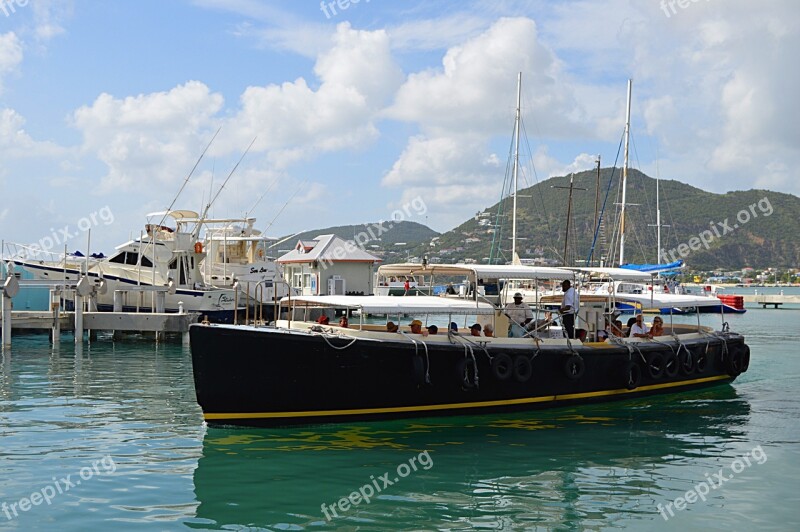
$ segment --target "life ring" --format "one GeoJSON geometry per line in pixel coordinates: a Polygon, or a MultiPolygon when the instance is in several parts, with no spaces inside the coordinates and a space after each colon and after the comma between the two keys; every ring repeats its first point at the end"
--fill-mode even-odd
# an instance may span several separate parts
{"type": "Polygon", "coordinates": [[[630,360],[624,365],[624,375],[626,388],[629,390],[633,390],[638,387],[641,381],[642,374],[640,366],[634,361],[630,360]]]}
{"type": "Polygon", "coordinates": [[[199,242],[199,241],[194,244],[194,252],[199,254],[203,252],[203,246],[202,242],[199,242]]]}
{"type": "Polygon", "coordinates": [[[526,382],[532,377],[532,365],[531,360],[526,356],[520,355],[514,358],[513,371],[515,379],[519,382],[526,382]]]}
{"type": "Polygon", "coordinates": [[[458,378],[463,390],[472,390],[477,388],[477,369],[475,360],[470,357],[466,357],[459,360],[456,367],[458,378]]]}
{"type": "Polygon", "coordinates": [[[727,365],[727,370],[728,374],[734,377],[738,376],[742,371],[742,356],[743,350],[736,349],[730,352],[727,365]]]}
{"type": "Polygon", "coordinates": [[[660,353],[651,353],[647,358],[647,368],[649,376],[654,380],[659,380],[664,375],[665,369],[665,357],[660,353]]]}
{"type": "Polygon", "coordinates": [[[664,358],[664,371],[665,375],[669,378],[674,378],[678,374],[679,370],[679,362],[677,354],[673,352],[667,353],[664,358]]]}
{"type": "Polygon", "coordinates": [[[500,353],[492,358],[491,366],[493,374],[498,380],[503,381],[508,380],[511,376],[514,370],[514,364],[512,363],[512,359],[508,354],[500,353]]]}
{"type": "Polygon", "coordinates": [[[579,355],[574,354],[567,358],[564,364],[564,370],[568,378],[572,380],[577,380],[581,378],[585,371],[585,362],[579,355]]]}

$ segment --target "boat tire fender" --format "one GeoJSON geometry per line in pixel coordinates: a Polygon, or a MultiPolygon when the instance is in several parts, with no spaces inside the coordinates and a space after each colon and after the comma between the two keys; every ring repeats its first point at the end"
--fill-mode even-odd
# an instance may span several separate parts
{"type": "Polygon", "coordinates": [[[660,353],[651,353],[647,358],[647,368],[649,376],[654,380],[659,380],[663,377],[665,370],[665,357],[660,353]]]}
{"type": "Polygon", "coordinates": [[[631,360],[626,363],[624,369],[625,383],[627,390],[633,390],[637,388],[641,382],[642,374],[641,368],[635,361],[631,360]]]}
{"type": "Polygon", "coordinates": [[[470,357],[466,357],[459,360],[456,367],[459,380],[463,390],[473,390],[477,388],[476,379],[477,381],[477,369],[475,360],[470,357]]]}
{"type": "Polygon", "coordinates": [[[532,377],[533,371],[531,360],[526,355],[519,355],[514,358],[513,369],[514,378],[519,382],[523,383],[528,381],[532,377]]]}
{"type": "Polygon", "coordinates": [[[681,373],[685,375],[689,375],[693,373],[695,368],[695,355],[688,348],[684,348],[681,352],[679,356],[679,366],[681,373]]]}
{"type": "Polygon", "coordinates": [[[727,369],[728,374],[734,377],[738,376],[742,372],[743,354],[743,349],[736,349],[730,351],[728,360],[727,369]]]}
{"type": "Polygon", "coordinates": [[[750,350],[749,346],[745,345],[743,347],[742,353],[741,372],[745,372],[749,370],[750,356],[750,350]]]}
{"type": "Polygon", "coordinates": [[[585,362],[578,354],[573,354],[567,358],[564,364],[564,369],[568,378],[572,380],[577,380],[581,378],[585,371],[585,362]]]}
{"type": "Polygon", "coordinates": [[[495,378],[501,381],[509,380],[514,370],[514,365],[510,356],[505,353],[499,353],[492,358],[491,365],[492,371],[495,378]]]}
{"type": "Polygon", "coordinates": [[[665,375],[669,378],[673,378],[678,375],[679,369],[679,362],[677,354],[673,352],[669,352],[664,358],[664,371],[665,375]]]}

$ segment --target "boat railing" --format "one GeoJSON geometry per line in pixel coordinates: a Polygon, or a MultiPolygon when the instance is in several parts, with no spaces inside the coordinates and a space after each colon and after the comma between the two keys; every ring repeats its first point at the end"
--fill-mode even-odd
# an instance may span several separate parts
{"type": "Polygon", "coordinates": [[[28,245],[11,242],[4,242],[2,252],[2,260],[9,261],[19,260],[22,261],[30,261],[54,263],[64,263],[65,259],[72,262],[85,262],[87,257],[61,252],[55,252],[43,249],[36,245],[28,245]]]}

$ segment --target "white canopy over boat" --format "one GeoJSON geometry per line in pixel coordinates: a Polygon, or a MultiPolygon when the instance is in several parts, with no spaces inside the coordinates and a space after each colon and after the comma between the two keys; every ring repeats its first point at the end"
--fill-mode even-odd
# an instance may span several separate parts
{"type": "Polygon", "coordinates": [[[575,276],[574,272],[563,268],[528,266],[524,265],[479,265],[457,264],[428,264],[407,263],[383,265],[378,268],[378,275],[385,276],[452,275],[465,275],[476,278],[493,279],[538,280],[572,280],[575,276]]]}
{"type": "Polygon", "coordinates": [[[303,296],[285,297],[281,299],[281,305],[288,305],[290,301],[293,306],[298,307],[308,306],[359,310],[364,313],[371,314],[429,314],[490,315],[496,311],[491,304],[467,300],[429,296],[400,297],[388,296],[368,296],[324,295],[322,296],[303,296]]]}
{"type": "Polygon", "coordinates": [[[649,282],[655,277],[655,273],[651,273],[621,268],[609,267],[575,267],[569,269],[579,272],[586,273],[593,276],[598,276],[618,281],[649,282]]]}
{"type": "Polygon", "coordinates": [[[687,294],[654,293],[631,294],[625,293],[616,295],[616,301],[622,301],[640,303],[643,309],[660,308],[679,308],[700,307],[717,306],[721,305],[721,301],[715,297],[699,296],[687,294]]]}

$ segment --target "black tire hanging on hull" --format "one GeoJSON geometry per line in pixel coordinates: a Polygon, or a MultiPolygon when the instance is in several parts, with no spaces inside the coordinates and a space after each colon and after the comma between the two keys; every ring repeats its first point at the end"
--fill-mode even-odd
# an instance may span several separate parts
{"type": "Polygon", "coordinates": [[[641,368],[635,361],[631,360],[624,365],[624,381],[627,389],[632,390],[637,388],[641,382],[642,374],[641,368]]]}
{"type": "Polygon", "coordinates": [[[508,380],[512,376],[514,368],[514,364],[510,356],[504,353],[500,353],[492,358],[491,366],[493,375],[497,380],[504,381],[508,380]]]}
{"type": "Polygon", "coordinates": [[[533,372],[531,360],[526,355],[519,355],[514,358],[513,369],[514,378],[519,382],[523,383],[528,381],[531,377],[533,372]]]}
{"type": "Polygon", "coordinates": [[[567,358],[564,364],[564,370],[568,378],[572,380],[577,380],[581,378],[585,371],[585,362],[579,355],[573,354],[567,358]]]}
{"type": "Polygon", "coordinates": [[[673,378],[678,375],[679,369],[679,362],[677,354],[673,352],[669,352],[664,358],[664,372],[667,378],[673,378]]]}
{"type": "Polygon", "coordinates": [[[457,375],[460,383],[463,390],[473,390],[477,388],[477,369],[475,360],[469,356],[464,358],[460,359],[456,366],[457,375]]]}
{"type": "Polygon", "coordinates": [[[665,360],[663,355],[659,353],[651,353],[647,358],[647,370],[650,377],[654,380],[658,380],[663,377],[665,370],[665,360]]]}

